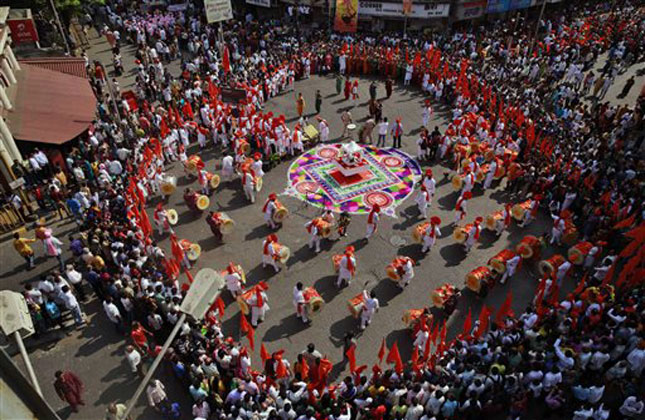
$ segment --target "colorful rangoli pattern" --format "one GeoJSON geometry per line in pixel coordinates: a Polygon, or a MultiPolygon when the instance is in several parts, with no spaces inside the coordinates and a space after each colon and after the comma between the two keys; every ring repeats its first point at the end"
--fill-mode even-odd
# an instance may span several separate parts
{"type": "Polygon", "coordinates": [[[368,213],[374,204],[380,204],[384,214],[395,217],[395,208],[413,192],[415,182],[421,177],[421,170],[417,162],[407,154],[395,149],[385,149],[368,146],[363,146],[363,156],[367,162],[367,168],[349,182],[344,178],[339,179],[334,160],[339,154],[340,143],[319,146],[308,151],[296,159],[289,168],[288,177],[288,184],[285,194],[298,198],[320,208],[326,207],[336,212],[346,211],[353,214],[368,213]]]}

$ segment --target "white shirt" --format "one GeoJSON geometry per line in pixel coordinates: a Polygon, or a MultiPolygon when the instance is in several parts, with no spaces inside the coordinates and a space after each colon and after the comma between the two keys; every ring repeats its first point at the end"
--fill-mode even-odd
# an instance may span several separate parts
{"type": "Polygon", "coordinates": [[[136,373],[138,367],[141,362],[141,354],[135,349],[131,352],[127,353],[126,358],[129,365],[132,371],[132,372],[136,373]]]}
{"type": "Polygon", "coordinates": [[[118,308],[113,302],[109,303],[107,301],[103,303],[104,310],[107,316],[110,320],[111,322],[115,323],[119,323],[121,318],[121,316],[120,312],[118,308]]]}

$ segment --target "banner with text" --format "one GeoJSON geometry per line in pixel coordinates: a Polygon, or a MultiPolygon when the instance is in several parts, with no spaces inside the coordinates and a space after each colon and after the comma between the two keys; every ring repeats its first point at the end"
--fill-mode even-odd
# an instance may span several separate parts
{"type": "Polygon", "coordinates": [[[252,5],[268,8],[272,7],[271,6],[271,0],[246,0],[246,3],[252,5]]]}
{"type": "Polygon", "coordinates": [[[26,19],[11,19],[6,21],[9,27],[12,40],[17,44],[25,42],[38,42],[39,38],[33,19],[30,18],[26,19]]]}
{"type": "Polygon", "coordinates": [[[405,11],[406,3],[397,3],[377,1],[360,1],[360,16],[391,17],[402,17],[406,15],[411,18],[425,19],[429,18],[448,17],[450,10],[450,3],[432,3],[434,4],[422,3],[410,4],[410,10],[406,13],[405,11]]]}
{"type": "Polygon", "coordinates": [[[205,11],[208,24],[209,23],[218,22],[232,19],[233,15],[232,11],[231,0],[204,0],[205,11]]]}
{"type": "Polygon", "coordinates": [[[358,19],[358,0],[336,0],[336,10],[334,24],[334,30],[341,32],[356,32],[358,19]]]}

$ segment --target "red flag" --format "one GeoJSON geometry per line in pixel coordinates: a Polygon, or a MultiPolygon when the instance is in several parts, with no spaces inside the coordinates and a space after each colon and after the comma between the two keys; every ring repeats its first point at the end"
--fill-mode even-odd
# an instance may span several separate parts
{"type": "Polygon", "coordinates": [[[388,356],[387,354],[386,362],[391,364],[394,363],[395,365],[395,369],[397,373],[401,373],[403,370],[403,365],[398,348],[397,342],[395,340],[395,342],[390,350],[388,356]]]}
{"type": "Polygon", "coordinates": [[[172,233],[170,237],[171,245],[171,252],[175,258],[177,262],[177,263],[181,263],[184,257],[184,252],[182,248],[179,244],[177,240],[177,237],[173,234],[172,233]]]}
{"type": "Polygon", "coordinates": [[[149,237],[152,233],[152,227],[149,220],[148,216],[142,204],[140,213],[141,217],[141,226],[140,226],[145,237],[149,237]]]}
{"type": "Polygon", "coordinates": [[[469,309],[468,313],[464,322],[463,330],[462,334],[466,337],[469,337],[472,327],[472,309],[470,306],[469,309]]]}
{"type": "Polygon", "coordinates": [[[308,378],[309,370],[310,370],[308,364],[305,357],[302,358],[301,369],[301,374],[302,380],[306,380],[308,378]]]}
{"type": "Polygon", "coordinates": [[[270,359],[270,355],[266,349],[266,348],[263,342],[261,345],[260,354],[260,356],[262,361],[263,367],[266,362],[266,361],[270,359]]]}
{"type": "Polygon", "coordinates": [[[636,215],[636,213],[633,214],[633,215],[621,221],[614,225],[613,229],[618,229],[625,228],[630,226],[634,223],[636,215]]]}
{"type": "Polygon", "coordinates": [[[616,266],[616,262],[614,262],[609,269],[606,274],[602,282],[601,287],[604,287],[608,285],[613,277],[616,266]]]}
{"type": "Polygon", "coordinates": [[[162,117],[160,125],[160,134],[162,138],[163,138],[167,137],[170,133],[170,129],[169,129],[165,119],[165,117],[162,117]]]}
{"type": "Polygon", "coordinates": [[[240,330],[241,332],[246,334],[250,329],[252,329],[251,325],[249,324],[247,318],[246,320],[246,316],[242,315],[240,318],[240,330]]]}
{"type": "Polygon", "coordinates": [[[419,347],[415,346],[414,347],[411,357],[412,366],[415,371],[418,371],[418,363],[419,359],[418,348],[419,347]]]}
{"type": "Polygon", "coordinates": [[[382,341],[378,354],[379,362],[379,364],[382,363],[384,357],[386,352],[386,347],[385,338],[383,338],[382,341]]]}
{"type": "Polygon", "coordinates": [[[439,331],[439,323],[435,324],[434,328],[431,334],[430,339],[434,345],[436,342],[436,341],[439,331]]]}
{"type": "Polygon", "coordinates": [[[355,350],[356,346],[352,344],[345,354],[349,361],[350,369],[351,372],[354,372],[356,368],[356,363],[355,350]]]}
{"type": "Polygon", "coordinates": [[[616,282],[616,287],[621,287],[627,279],[631,275],[636,272],[636,269],[640,263],[642,258],[644,254],[642,248],[641,251],[628,260],[628,261],[624,266],[616,282]]]}
{"type": "Polygon", "coordinates": [[[276,374],[277,378],[282,378],[287,376],[288,374],[286,367],[284,363],[281,358],[278,361],[277,367],[276,370],[276,374]]]}
{"type": "Polygon", "coordinates": [[[221,319],[224,315],[225,309],[225,305],[223,299],[220,297],[222,296],[218,296],[215,301],[215,304],[218,310],[218,312],[221,319]]]}
{"type": "Polygon", "coordinates": [[[184,267],[184,272],[188,280],[189,284],[192,284],[194,280],[194,279],[192,275],[189,270],[184,267]]]}
{"type": "Polygon", "coordinates": [[[194,114],[191,105],[189,101],[185,101],[183,107],[182,106],[182,111],[185,117],[191,119],[191,120],[194,119],[194,114]]]}
{"type": "Polygon", "coordinates": [[[573,295],[576,296],[583,292],[588,278],[588,272],[587,271],[582,277],[576,288],[573,292],[573,295]]]}
{"type": "Polygon", "coordinates": [[[440,335],[440,342],[437,351],[441,355],[445,350],[446,337],[447,333],[446,324],[446,319],[444,319],[440,335]]]}
{"type": "Polygon", "coordinates": [[[505,316],[513,317],[514,314],[511,308],[512,304],[512,293],[509,289],[507,296],[505,300],[499,309],[495,317],[495,322],[500,325],[501,325],[504,320],[505,316]]]}
{"type": "Polygon", "coordinates": [[[490,308],[484,305],[480,313],[479,320],[479,325],[477,329],[474,334],[475,338],[479,339],[488,328],[489,319],[491,312],[490,308]]]}
{"type": "Polygon", "coordinates": [[[225,73],[231,72],[230,71],[230,63],[229,50],[227,46],[225,46],[224,49],[222,61],[222,67],[225,73]]]}

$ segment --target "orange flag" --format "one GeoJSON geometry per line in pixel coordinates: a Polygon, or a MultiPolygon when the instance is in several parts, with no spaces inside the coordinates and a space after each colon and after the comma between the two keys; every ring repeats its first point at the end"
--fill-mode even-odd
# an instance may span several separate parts
{"type": "Polygon", "coordinates": [[[379,362],[379,364],[382,363],[384,357],[386,352],[386,347],[385,338],[383,338],[382,341],[378,354],[379,362]]]}
{"type": "Polygon", "coordinates": [[[507,315],[513,318],[514,314],[511,308],[512,304],[512,293],[509,289],[506,299],[501,306],[498,311],[495,317],[495,322],[501,325],[507,315]]]}
{"type": "Polygon", "coordinates": [[[386,359],[386,362],[391,364],[395,364],[395,369],[397,373],[401,373],[403,370],[403,364],[400,355],[398,347],[396,340],[395,342],[390,350],[388,355],[386,359]]]}
{"type": "Polygon", "coordinates": [[[347,351],[345,354],[348,358],[350,367],[350,371],[353,372],[356,370],[356,361],[355,350],[356,346],[352,345],[347,351]]]}
{"type": "Polygon", "coordinates": [[[264,343],[261,344],[260,355],[262,362],[263,366],[266,362],[266,361],[270,359],[270,355],[266,349],[264,343]]]}
{"type": "Polygon", "coordinates": [[[302,358],[301,370],[301,374],[302,380],[306,380],[308,378],[309,370],[310,370],[308,364],[305,357],[302,358]]]}
{"type": "Polygon", "coordinates": [[[469,310],[465,320],[462,333],[464,337],[468,337],[470,334],[472,327],[472,309],[473,308],[469,307],[469,310]]]}
{"type": "Polygon", "coordinates": [[[479,325],[477,329],[474,334],[475,338],[479,339],[488,328],[489,320],[491,312],[491,309],[484,305],[480,313],[479,320],[479,325]]]}

